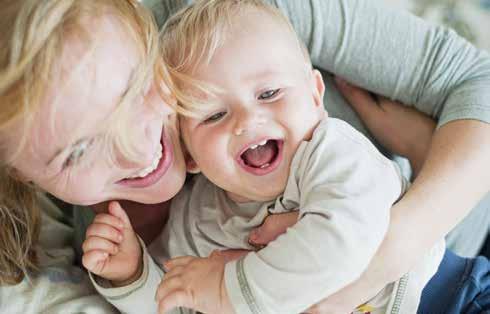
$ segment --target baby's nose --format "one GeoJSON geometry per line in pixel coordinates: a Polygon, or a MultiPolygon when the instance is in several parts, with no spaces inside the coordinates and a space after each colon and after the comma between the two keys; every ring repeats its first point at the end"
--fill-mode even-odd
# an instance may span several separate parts
{"type": "Polygon", "coordinates": [[[262,126],[266,124],[267,120],[265,116],[257,114],[246,114],[243,116],[238,118],[233,133],[238,136],[262,126]]]}

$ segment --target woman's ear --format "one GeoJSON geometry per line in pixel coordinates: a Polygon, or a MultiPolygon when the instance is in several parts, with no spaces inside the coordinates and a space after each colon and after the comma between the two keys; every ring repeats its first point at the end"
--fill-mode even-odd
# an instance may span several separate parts
{"type": "Polygon", "coordinates": [[[323,107],[323,99],[325,92],[325,86],[323,78],[321,74],[318,70],[314,69],[312,71],[312,81],[313,93],[315,104],[316,106],[324,108],[323,107]]]}
{"type": "Polygon", "coordinates": [[[15,180],[26,184],[33,184],[32,181],[28,180],[30,179],[24,175],[18,170],[15,168],[8,168],[7,170],[8,175],[15,180]]]}

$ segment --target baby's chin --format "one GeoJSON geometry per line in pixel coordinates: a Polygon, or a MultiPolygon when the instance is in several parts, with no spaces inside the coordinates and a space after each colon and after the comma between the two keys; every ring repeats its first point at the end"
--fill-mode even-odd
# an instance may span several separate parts
{"type": "Polygon", "coordinates": [[[234,201],[239,203],[256,202],[266,202],[275,200],[279,197],[284,193],[285,185],[278,184],[276,188],[268,186],[266,191],[262,189],[263,190],[245,191],[240,191],[237,193],[227,192],[228,197],[234,201]]]}

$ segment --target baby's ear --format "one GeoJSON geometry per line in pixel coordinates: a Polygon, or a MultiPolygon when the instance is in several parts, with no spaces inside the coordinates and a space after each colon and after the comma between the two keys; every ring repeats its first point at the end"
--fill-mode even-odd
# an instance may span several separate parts
{"type": "Polygon", "coordinates": [[[184,144],[183,146],[182,144],[183,150],[184,158],[186,166],[186,171],[191,174],[195,174],[200,173],[200,169],[195,161],[188,151],[184,144]]]}
{"type": "Polygon", "coordinates": [[[320,107],[323,107],[323,99],[325,92],[325,86],[323,78],[321,74],[318,70],[314,69],[312,71],[312,81],[315,104],[320,107]]]}
{"type": "Polygon", "coordinates": [[[196,174],[200,173],[200,169],[197,165],[193,158],[188,154],[187,155],[185,160],[186,162],[186,168],[187,172],[192,174],[196,174]]]}

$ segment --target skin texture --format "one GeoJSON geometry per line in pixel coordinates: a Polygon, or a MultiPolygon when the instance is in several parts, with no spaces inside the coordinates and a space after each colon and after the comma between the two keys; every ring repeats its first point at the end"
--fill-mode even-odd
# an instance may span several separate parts
{"type": "MultiPolygon", "coordinates": [[[[68,37],[65,42],[59,62],[60,73],[53,82],[34,119],[25,148],[12,165],[27,181],[31,181],[44,190],[65,201],[75,204],[90,205],[113,199],[123,199],[146,203],[158,203],[173,197],[182,186],[185,176],[185,167],[178,137],[178,128],[176,114],[157,92],[154,83],[150,82],[140,96],[135,99],[129,111],[131,126],[126,134],[131,138],[140,157],[137,162],[130,161],[117,151],[115,158],[111,158],[109,151],[102,141],[103,136],[109,132],[110,126],[107,119],[115,110],[119,100],[126,89],[132,72],[140,58],[134,42],[124,32],[119,22],[106,15],[87,27],[89,32],[96,34],[97,48],[93,51],[93,55],[86,55],[87,48],[76,36],[68,37]],[[166,155],[173,160],[166,172],[159,181],[150,186],[139,188],[122,185],[119,181],[136,174],[151,164],[157,154],[163,131],[167,140],[166,155]]],[[[18,142],[23,128],[19,126],[9,139],[12,146],[18,142]]]]}
{"type": "MultiPolygon", "coordinates": [[[[284,191],[293,155],[301,141],[309,139],[315,127],[326,114],[322,102],[324,87],[320,73],[311,69],[293,35],[276,22],[272,22],[261,13],[250,10],[237,18],[231,31],[233,35],[218,49],[208,65],[199,66],[194,74],[196,78],[212,84],[223,91],[211,99],[205,99],[214,105],[198,119],[182,118],[180,123],[182,135],[188,152],[195,161],[187,163],[195,165],[216,184],[225,189],[230,197],[240,202],[254,200],[271,200],[284,191]],[[264,138],[282,139],[283,143],[281,164],[273,171],[263,176],[253,175],[243,170],[235,159],[241,150],[252,142],[258,142],[264,138]],[[261,183],[267,179],[267,187],[261,183]],[[218,118],[209,120],[210,115],[218,118]]],[[[171,260],[164,265],[168,271],[158,289],[156,297],[161,314],[177,306],[184,306],[208,313],[233,313],[224,284],[224,268],[226,261],[241,256],[242,252],[234,251],[223,255],[216,253],[207,258],[184,257],[171,260]]],[[[139,249],[134,233],[125,233],[122,243],[114,234],[118,234],[118,226],[108,217],[118,214],[110,211],[110,215],[100,214],[96,217],[97,222],[90,226],[91,231],[84,244],[84,266],[116,284],[123,282],[131,282],[141,270],[142,264],[140,254],[128,255],[129,250],[135,252],[139,249]]]]}
{"type": "MultiPolygon", "coordinates": [[[[135,119],[134,136],[143,139],[139,143],[143,156],[136,165],[123,162],[111,164],[105,150],[95,145],[88,155],[90,169],[101,169],[90,174],[85,168],[77,166],[61,171],[60,167],[72,151],[64,151],[63,156],[55,162],[56,166],[47,166],[46,163],[55,152],[69,146],[80,138],[90,137],[105,131],[102,119],[113,111],[117,98],[126,87],[129,70],[133,64],[127,55],[131,41],[118,31],[116,25],[108,21],[97,28],[102,39],[100,49],[85,68],[73,67],[79,63],[80,43],[68,41],[59,62],[66,76],[53,83],[50,93],[38,114],[26,149],[16,161],[14,166],[26,180],[30,180],[45,190],[67,201],[78,204],[92,204],[112,199],[122,198],[145,203],[157,203],[169,199],[179,190],[184,178],[183,161],[179,167],[180,152],[175,115],[151,89],[145,95],[148,103],[153,102],[161,104],[162,111],[138,105],[132,115],[135,119]],[[143,189],[120,187],[118,181],[148,166],[158,142],[155,135],[163,124],[170,137],[176,156],[175,163],[157,185],[143,189]],[[48,121],[56,108],[54,128],[42,121],[48,121]],[[59,86],[68,81],[62,92],[57,91],[59,86]],[[95,72],[99,80],[92,81],[95,72]],[[53,96],[56,90],[56,107],[53,96]],[[154,134],[146,137],[147,132],[154,134]]],[[[349,303],[361,304],[369,292],[377,289],[375,282],[380,287],[408,269],[420,252],[427,248],[460,221],[490,186],[490,177],[480,169],[485,169],[490,153],[489,125],[475,121],[457,121],[449,124],[438,130],[432,143],[427,162],[409,194],[394,208],[390,232],[384,245],[363,278],[364,282],[371,282],[369,289],[356,284],[325,301],[324,305],[327,310],[335,306],[351,308],[349,303]],[[422,221],[439,221],[438,225],[422,226],[422,221]],[[386,266],[383,260],[400,261],[386,266]],[[398,248],[402,246],[406,248],[402,253],[398,248]],[[429,196],[425,196],[428,191],[435,191],[429,196]],[[424,235],[424,239],[419,239],[417,235],[424,235]],[[454,189],[457,193],[446,193],[454,189]]],[[[386,112],[380,112],[379,118],[371,117],[372,121],[386,121],[386,112]]],[[[13,146],[17,143],[20,134],[13,133],[11,140],[13,146]]],[[[386,132],[385,137],[395,139],[394,133],[386,132]]]]}
{"type": "Polygon", "coordinates": [[[246,12],[246,17],[254,23],[247,22],[243,16],[238,17],[223,47],[219,48],[209,63],[198,66],[193,75],[198,79],[218,88],[220,92],[203,100],[210,105],[202,107],[203,115],[199,119],[181,118],[180,122],[182,135],[188,151],[202,173],[212,182],[226,191],[229,197],[237,202],[258,201],[265,201],[273,199],[282,193],[286,184],[292,159],[300,143],[310,138],[313,130],[325,114],[322,101],[324,86],[320,73],[309,66],[294,36],[281,25],[261,12],[246,12]],[[264,175],[256,175],[245,170],[238,161],[241,152],[252,144],[259,142],[264,139],[282,140],[282,159],[279,166],[273,171],[264,175]]]}

